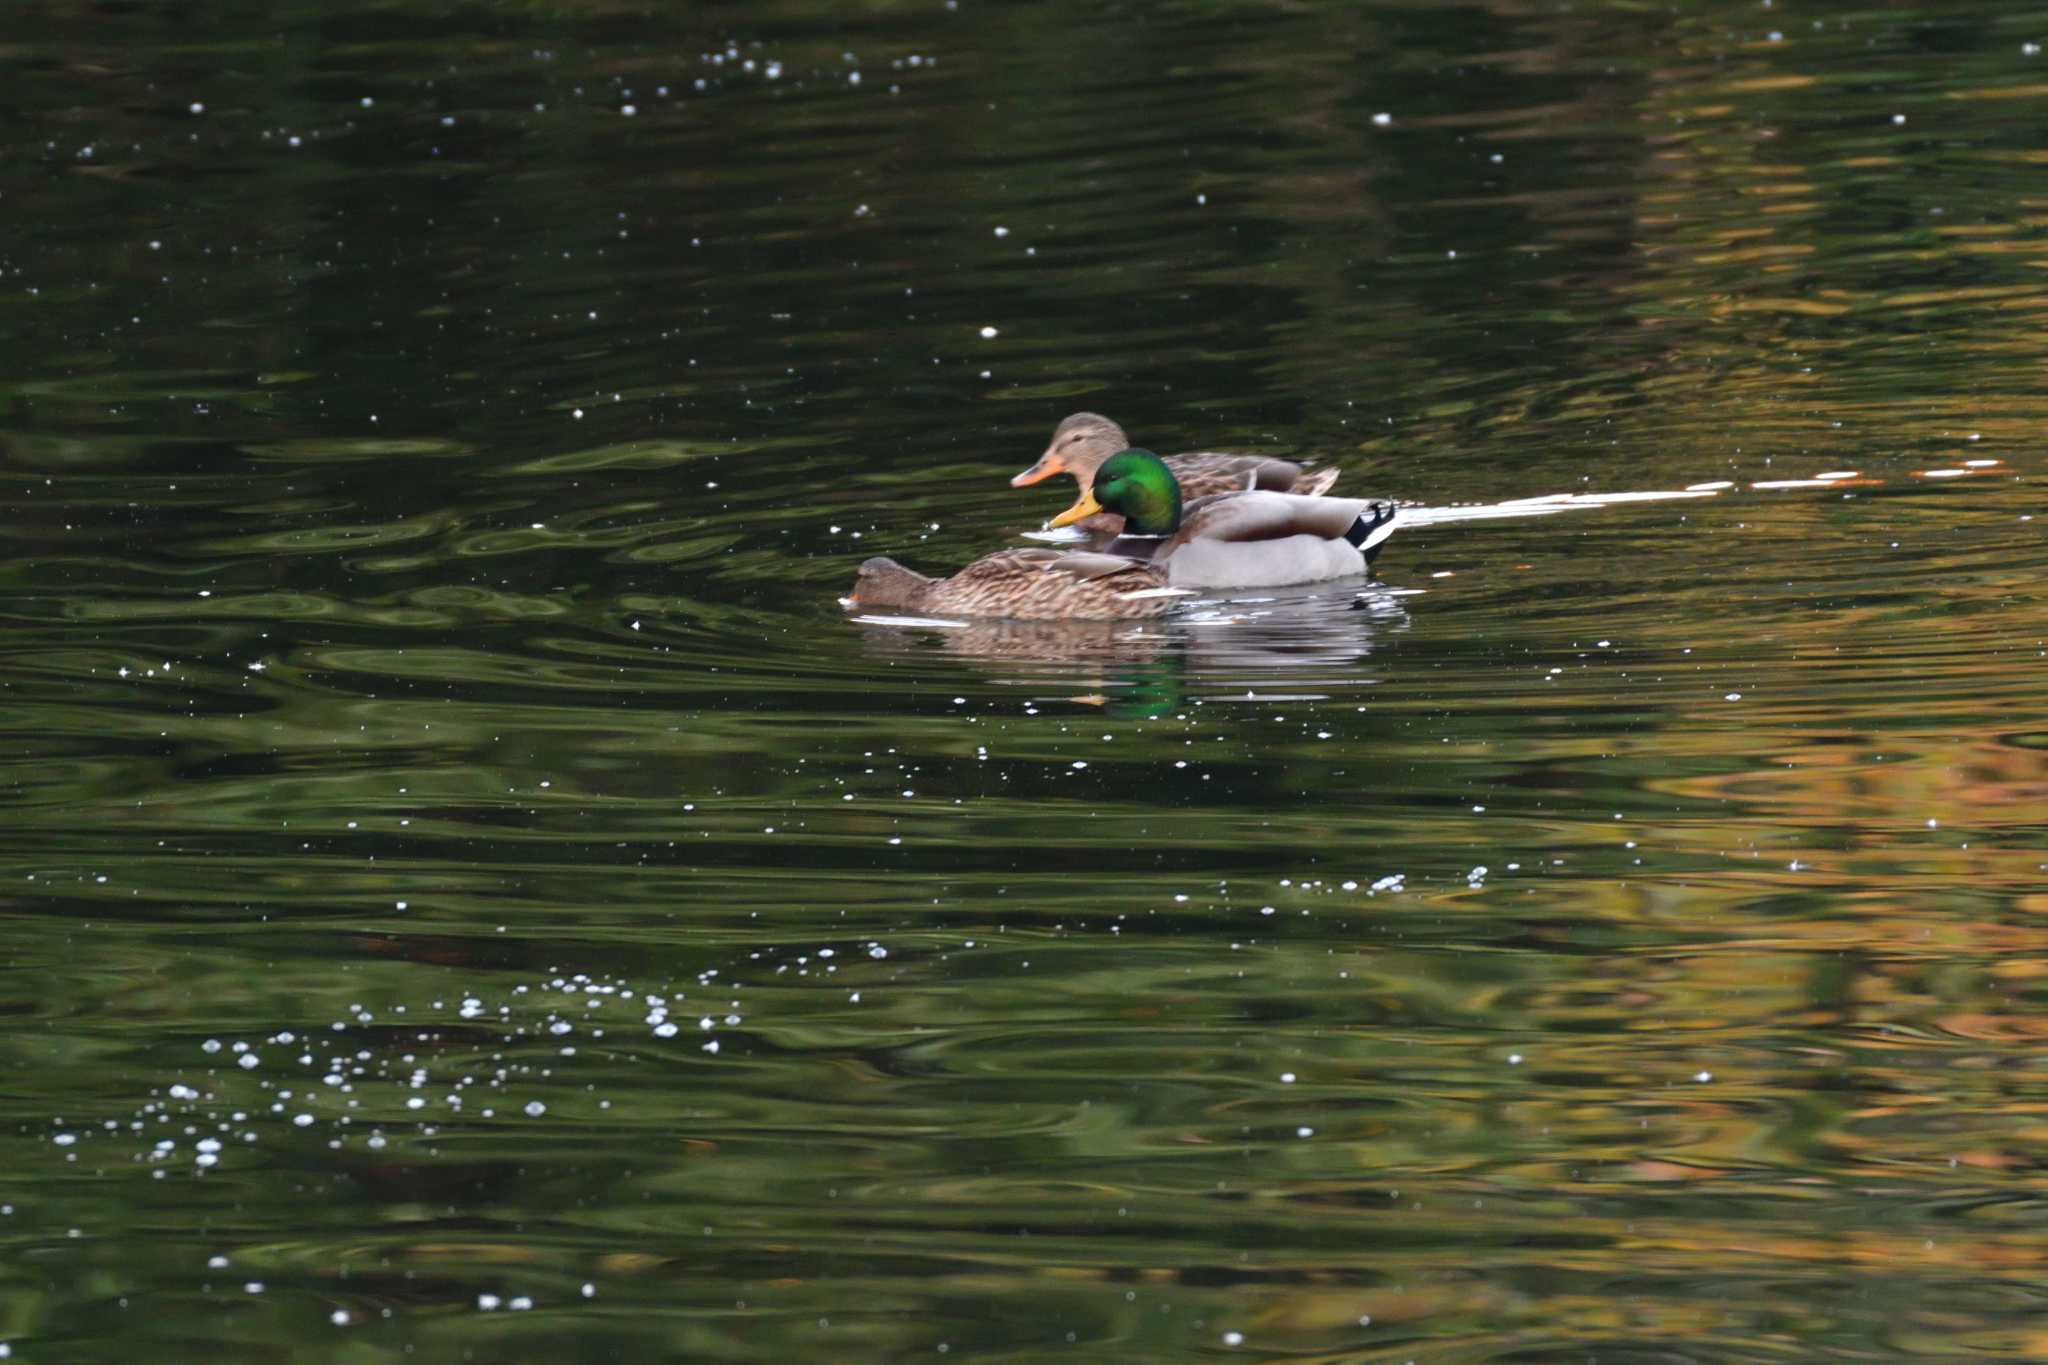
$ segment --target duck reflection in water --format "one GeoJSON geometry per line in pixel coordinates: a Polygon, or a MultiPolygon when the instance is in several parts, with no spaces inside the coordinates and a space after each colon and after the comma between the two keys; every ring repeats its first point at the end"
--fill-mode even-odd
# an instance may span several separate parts
{"type": "Polygon", "coordinates": [[[857,616],[867,655],[892,664],[926,662],[937,652],[970,663],[986,676],[1005,685],[1055,690],[1066,700],[1101,704],[1113,714],[1137,716],[1171,713],[1190,695],[1235,695],[1328,686],[1350,688],[1359,683],[1358,666],[1385,637],[1407,629],[1406,591],[1376,587],[1338,591],[1326,587],[1258,598],[1181,598],[1177,615],[1150,621],[1082,621],[952,620],[857,616]]]}

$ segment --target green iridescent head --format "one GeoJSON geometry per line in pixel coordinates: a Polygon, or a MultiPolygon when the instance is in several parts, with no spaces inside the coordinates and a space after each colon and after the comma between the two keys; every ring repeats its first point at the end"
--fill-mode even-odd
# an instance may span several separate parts
{"type": "Polygon", "coordinates": [[[1109,458],[1095,473],[1091,489],[1072,507],[1051,521],[1054,527],[1064,526],[1104,511],[1124,515],[1128,534],[1168,535],[1179,527],[1182,494],[1175,476],[1155,453],[1140,449],[1127,449],[1109,458]]]}

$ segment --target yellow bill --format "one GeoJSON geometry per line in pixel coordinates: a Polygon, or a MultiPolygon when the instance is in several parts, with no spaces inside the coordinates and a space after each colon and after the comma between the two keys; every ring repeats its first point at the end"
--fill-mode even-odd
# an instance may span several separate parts
{"type": "Polygon", "coordinates": [[[1084,493],[1075,504],[1051,520],[1049,525],[1054,528],[1064,527],[1102,512],[1102,508],[1091,490],[1084,493]]]}

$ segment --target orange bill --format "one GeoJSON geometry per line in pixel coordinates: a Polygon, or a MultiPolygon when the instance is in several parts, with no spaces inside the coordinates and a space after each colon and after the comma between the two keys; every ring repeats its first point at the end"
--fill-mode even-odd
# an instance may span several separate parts
{"type": "Polygon", "coordinates": [[[1026,470],[1014,476],[1010,482],[1013,487],[1022,487],[1031,485],[1065,471],[1066,467],[1062,458],[1049,450],[1033,465],[1026,470]]]}

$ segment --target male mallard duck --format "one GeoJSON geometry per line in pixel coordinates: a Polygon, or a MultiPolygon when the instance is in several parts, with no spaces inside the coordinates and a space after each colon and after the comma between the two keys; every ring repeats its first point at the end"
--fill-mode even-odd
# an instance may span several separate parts
{"type": "MultiPolygon", "coordinates": [[[[1340,473],[1335,467],[1312,471],[1285,460],[1211,452],[1199,452],[1164,458],[1188,499],[1253,488],[1311,496],[1327,492],[1340,473]]],[[[1126,435],[1115,421],[1095,413],[1077,412],[1061,421],[1045,451],[1034,465],[1011,478],[1012,487],[1025,487],[1062,472],[1072,473],[1085,496],[1089,491],[1100,467],[1112,456],[1131,447],[1126,435]]],[[[1106,513],[1083,524],[1083,529],[1114,535],[1122,529],[1121,519],[1106,513]]]]}
{"type": "Polygon", "coordinates": [[[1364,573],[1396,526],[1398,511],[1390,501],[1312,497],[1254,489],[1212,495],[1182,506],[1180,485],[1165,461],[1149,451],[1129,449],[1112,456],[1097,469],[1091,489],[1050,523],[1057,528],[1111,510],[1127,519],[1126,537],[1163,537],[1146,562],[1173,588],[1251,588],[1308,582],[1364,573]]]}
{"type": "Polygon", "coordinates": [[[883,556],[863,562],[848,604],[859,609],[889,608],[973,617],[1003,617],[1025,620],[1120,620],[1154,618],[1165,613],[1179,594],[1169,590],[1165,573],[1142,561],[1117,555],[1060,552],[1037,547],[998,551],[973,562],[948,579],[931,579],[883,556]]]}

